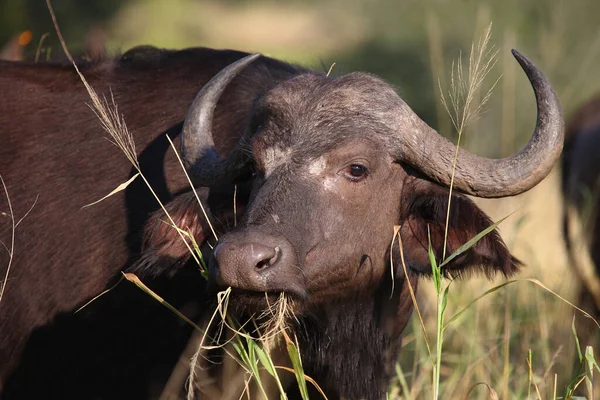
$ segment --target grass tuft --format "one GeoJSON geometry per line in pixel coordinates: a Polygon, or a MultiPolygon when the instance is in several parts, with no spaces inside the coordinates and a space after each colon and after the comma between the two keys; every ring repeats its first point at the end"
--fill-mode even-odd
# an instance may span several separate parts
{"type": "Polygon", "coordinates": [[[441,102],[449,116],[456,131],[460,133],[474,120],[480,116],[498,80],[489,88],[476,105],[477,94],[486,77],[497,62],[498,50],[490,44],[492,23],[490,23],[476,46],[472,43],[468,63],[468,70],[465,76],[461,55],[452,65],[450,88],[445,96],[441,84],[441,80],[437,80],[441,94],[441,102]]]}

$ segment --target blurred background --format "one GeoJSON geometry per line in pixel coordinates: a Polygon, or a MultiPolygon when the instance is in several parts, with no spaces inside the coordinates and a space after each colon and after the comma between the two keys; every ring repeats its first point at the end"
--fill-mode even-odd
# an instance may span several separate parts
{"type": "MultiPolygon", "coordinates": [[[[600,57],[600,27],[595,16],[600,15],[600,3],[593,0],[505,0],[501,1],[461,0],[335,0],[326,2],[314,0],[281,1],[265,0],[56,0],[53,5],[70,50],[82,54],[88,50],[93,58],[105,49],[108,56],[115,56],[137,45],[146,44],[168,48],[199,46],[255,51],[296,63],[327,70],[335,61],[334,73],[358,70],[373,72],[397,86],[402,96],[424,119],[447,135],[452,135],[448,117],[440,110],[438,80],[446,87],[451,64],[462,50],[464,54],[492,21],[492,43],[500,50],[498,64],[490,76],[492,82],[504,75],[488,108],[495,110],[506,96],[513,98],[514,109],[483,116],[497,127],[497,131],[468,137],[469,142],[496,141],[489,151],[498,155],[510,153],[527,139],[526,135],[510,136],[532,125],[529,110],[533,103],[526,80],[508,51],[512,46],[520,49],[542,68],[556,86],[567,113],[600,88],[600,79],[594,76],[600,57]],[[517,131],[512,131],[510,124],[516,124],[517,131]],[[515,109],[524,111],[514,116],[515,109]]],[[[0,0],[0,46],[10,47],[11,40],[27,44],[21,49],[26,60],[60,59],[62,55],[44,0],[0,0]]]]}
{"type": "MultiPolygon", "coordinates": [[[[510,53],[511,48],[519,49],[544,71],[556,88],[567,116],[600,90],[600,3],[596,0],[365,0],[299,1],[249,0],[54,0],[53,5],[70,50],[87,58],[114,57],[134,46],[145,44],[168,48],[200,46],[262,52],[267,55],[327,72],[333,63],[332,75],[358,70],[375,73],[394,85],[400,95],[425,121],[453,140],[457,135],[440,100],[440,91],[448,92],[452,67],[461,55],[465,61],[472,46],[492,22],[491,44],[498,51],[497,62],[483,84],[480,96],[496,84],[482,115],[467,128],[460,145],[485,156],[502,157],[514,153],[526,143],[535,125],[535,101],[529,83],[510,53]]],[[[483,381],[493,386],[505,398],[527,398],[528,352],[533,351],[532,374],[544,394],[552,392],[556,379],[560,390],[573,376],[574,343],[571,327],[574,311],[566,303],[530,282],[518,282],[480,301],[468,316],[455,322],[447,331],[446,356],[444,360],[445,399],[466,393],[474,382],[483,381]]],[[[534,277],[565,298],[576,301],[579,285],[567,265],[560,227],[562,210],[557,169],[538,188],[513,199],[476,201],[496,220],[514,213],[499,229],[512,250],[526,265],[519,278],[534,277]]],[[[29,61],[64,60],[44,0],[0,0],[0,47],[4,58],[22,58],[29,61]]],[[[407,349],[403,355],[402,367],[415,397],[426,394],[430,375],[419,326],[406,336],[407,349]]],[[[480,279],[452,285],[448,316],[495,283],[480,279]]],[[[422,284],[422,307],[430,332],[435,332],[434,302],[430,284],[422,284]]],[[[486,399],[490,392],[482,387],[473,392],[486,399]]]]}

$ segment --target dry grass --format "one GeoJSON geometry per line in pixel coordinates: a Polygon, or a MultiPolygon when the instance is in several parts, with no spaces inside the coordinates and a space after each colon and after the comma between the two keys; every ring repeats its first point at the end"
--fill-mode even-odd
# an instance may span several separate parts
{"type": "Polygon", "coordinates": [[[460,136],[468,125],[480,116],[491,95],[494,88],[499,79],[490,87],[482,98],[478,97],[478,92],[487,76],[496,64],[498,51],[494,46],[490,44],[492,23],[490,23],[476,46],[472,44],[468,59],[468,66],[466,74],[463,67],[462,54],[458,57],[457,61],[452,63],[450,85],[446,95],[441,83],[441,79],[437,79],[441,94],[441,102],[450,118],[454,127],[460,136]]]}
{"type": "Polygon", "coordinates": [[[8,207],[8,213],[4,212],[0,213],[0,217],[9,218],[11,226],[10,243],[8,244],[0,241],[0,243],[4,249],[8,252],[9,258],[5,274],[1,283],[0,292],[0,305],[2,300],[7,283],[11,268],[14,254],[15,234],[16,227],[16,223],[11,201],[4,179],[0,175],[0,182],[4,191],[8,207]]]}
{"type": "Polygon", "coordinates": [[[9,243],[0,242],[0,251],[5,250],[8,254],[8,262],[6,266],[6,270],[0,282],[0,304],[1,304],[9,278],[15,253],[15,237],[18,226],[31,212],[37,203],[39,196],[36,197],[31,206],[23,216],[18,219],[17,218],[14,213],[8,189],[2,176],[0,174],[0,184],[3,190],[8,208],[8,212],[0,211],[0,218],[8,218],[10,221],[9,225],[10,225],[9,243]]]}

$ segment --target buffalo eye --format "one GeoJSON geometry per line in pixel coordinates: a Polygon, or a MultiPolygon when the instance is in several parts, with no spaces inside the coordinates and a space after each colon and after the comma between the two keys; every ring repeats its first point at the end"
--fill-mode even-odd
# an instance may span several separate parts
{"type": "Polygon", "coordinates": [[[254,179],[257,175],[257,170],[256,166],[254,162],[251,162],[246,165],[246,168],[241,169],[241,170],[238,175],[234,178],[234,183],[238,183],[252,179],[254,179]]]}
{"type": "Polygon", "coordinates": [[[369,171],[367,167],[359,164],[354,164],[347,166],[345,170],[345,174],[346,178],[353,182],[358,182],[362,180],[367,176],[369,171]]]}
{"type": "Polygon", "coordinates": [[[253,179],[256,177],[257,173],[257,168],[255,164],[256,163],[250,163],[249,166],[250,177],[253,179]]]}

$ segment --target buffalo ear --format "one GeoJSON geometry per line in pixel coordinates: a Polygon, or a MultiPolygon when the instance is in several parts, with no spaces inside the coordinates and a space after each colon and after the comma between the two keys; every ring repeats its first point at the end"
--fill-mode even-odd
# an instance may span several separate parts
{"type": "MultiPolygon", "coordinates": [[[[150,216],[144,228],[141,256],[131,269],[137,273],[155,276],[185,264],[191,257],[190,248],[194,249],[191,240],[187,235],[183,235],[189,246],[185,243],[177,229],[174,228],[163,210],[159,209],[150,216]]],[[[210,231],[201,208],[193,192],[189,192],[177,196],[165,206],[168,213],[177,227],[191,234],[198,245],[202,245],[206,238],[206,233],[210,231]]],[[[208,196],[208,188],[197,189],[198,196],[201,200],[208,215],[210,215],[206,204],[208,196]]]]}
{"type": "MultiPolygon", "coordinates": [[[[444,230],[447,214],[449,189],[417,178],[405,185],[403,200],[401,207],[401,235],[406,266],[415,272],[422,274],[431,274],[431,266],[428,253],[429,244],[428,231],[433,252],[439,265],[442,259],[444,243],[444,230]]],[[[496,229],[483,237],[471,248],[442,267],[443,275],[455,277],[472,272],[483,272],[490,278],[498,272],[508,277],[517,272],[521,263],[511,255],[496,229]]],[[[493,224],[489,217],[467,197],[453,193],[451,201],[448,235],[446,247],[446,257],[450,256],[462,245],[493,224]]]]}

